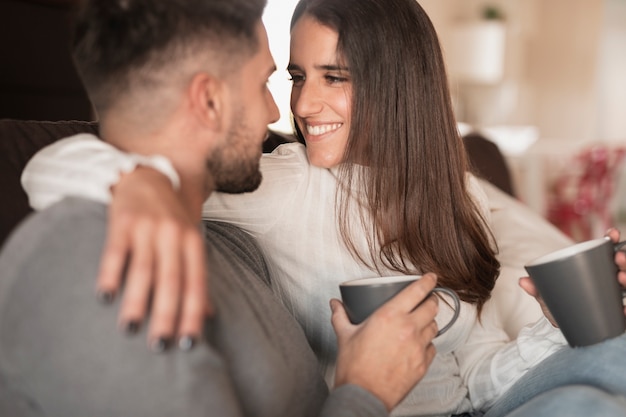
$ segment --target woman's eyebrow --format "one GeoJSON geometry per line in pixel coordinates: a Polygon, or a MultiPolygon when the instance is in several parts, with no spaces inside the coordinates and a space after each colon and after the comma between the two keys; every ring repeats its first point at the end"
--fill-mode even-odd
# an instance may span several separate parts
{"type": "Polygon", "coordinates": [[[336,65],[316,65],[315,68],[317,69],[331,71],[336,71],[349,72],[349,68],[344,66],[336,65]]]}
{"type": "MultiPolygon", "coordinates": [[[[344,66],[329,64],[325,64],[327,65],[315,65],[314,68],[318,70],[335,71],[349,72],[349,68],[344,66]]],[[[298,71],[302,71],[301,67],[295,64],[290,63],[287,68],[288,71],[296,70],[298,71]]]]}

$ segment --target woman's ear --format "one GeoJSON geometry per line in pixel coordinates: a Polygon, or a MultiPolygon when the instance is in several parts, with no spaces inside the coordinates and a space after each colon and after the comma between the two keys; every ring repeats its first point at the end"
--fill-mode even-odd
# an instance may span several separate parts
{"type": "Polygon", "coordinates": [[[202,72],[194,76],[189,87],[189,98],[191,109],[201,123],[205,124],[209,128],[216,131],[220,130],[224,122],[225,100],[225,85],[223,81],[208,73],[202,72]]]}

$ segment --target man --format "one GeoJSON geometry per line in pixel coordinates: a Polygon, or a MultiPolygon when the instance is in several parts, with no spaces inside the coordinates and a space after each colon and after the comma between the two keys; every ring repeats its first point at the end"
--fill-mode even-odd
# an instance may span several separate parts
{"type": "MultiPolygon", "coordinates": [[[[204,232],[209,269],[211,309],[203,303],[169,307],[182,316],[200,310],[213,311],[200,338],[182,323],[178,331],[181,349],[166,355],[153,355],[143,344],[141,338],[119,336],[115,323],[116,310],[94,302],[90,296],[106,237],[108,206],[92,201],[70,197],[31,217],[10,239],[0,257],[0,416],[201,416],[225,416],[386,415],[424,375],[434,355],[436,301],[427,295],[437,281],[430,273],[394,298],[362,325],[351,326],[340,303],[333,302],[333,322],[340,346],[335,388],[330,394],[301,329],[266,286],[261,253],[247,235],[232,226],[208,223],[204,232]]],[[[198,228],[202,203],[214,189],[239,193],[254,189],[261,181],[258,165],[267,125],[278,118],[277,108],[265,84],[274,67],[261,18],[264,0],[88,0],[78,19],[74,52],[78,69],[100,119],[101,139],[130,154],[119,152],[129,171],[139,166],[159,166],[179,189],[186,211],[179,214],[191,224],[187,233],[177,234],[165,227],[158,234],[138,233],[135,238],[150,241],[162,252],[181,245],[189,248],[182,264],[192,269],[205,254],[198,228]]],[[[135,253],[129,273],[148,274],[152,270],[153,258],[135,253]]],[[[160,303],[161,291],[207,292],[205,279],[199,287],[159,289],[143,306],[160,303]]],[[[151,328],[149,340],[153,350],[162,351],[173,342],[151,328]]],[[[158,266],[157,279],[181,272],[168,264],[158,266]]],[[[129,333],[144,331],[135,321],[121,323],[129,333]]],[[[126,287],[123,296],[131,298],[144,291],[126,287]]],[[[104,301],[118,302],[111,294],[102,294],[104,301]]],[[[142,175],[154,175],[150,169],[136,169],[142,175]]],[[[90,137],[95,148],[102,143],[98,138],[90,137]]],[[[205,270],[184,272],[204,276],[205,270]]]]}

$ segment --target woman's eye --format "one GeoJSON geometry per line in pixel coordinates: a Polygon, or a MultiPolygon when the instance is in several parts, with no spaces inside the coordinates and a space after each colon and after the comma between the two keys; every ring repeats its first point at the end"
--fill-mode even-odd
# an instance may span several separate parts
{"type": "Polygon", "coordinates": [[[331,75],[326,75],[325,78],[329,84],[336,84],[340,83],[345,82],[348,80],[346,77],[331,75]]]}

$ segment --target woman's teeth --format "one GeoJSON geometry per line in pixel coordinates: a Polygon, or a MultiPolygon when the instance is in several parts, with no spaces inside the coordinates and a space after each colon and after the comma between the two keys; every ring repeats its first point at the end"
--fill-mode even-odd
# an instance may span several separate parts
{"type": "Polygon", "coordinates": [[[307,134],[311,135],[318,136],[337,129],[343,124],[339,123],[333,123],[335,124],[317,125],[316,126],[306,125],[307,134]]]}

